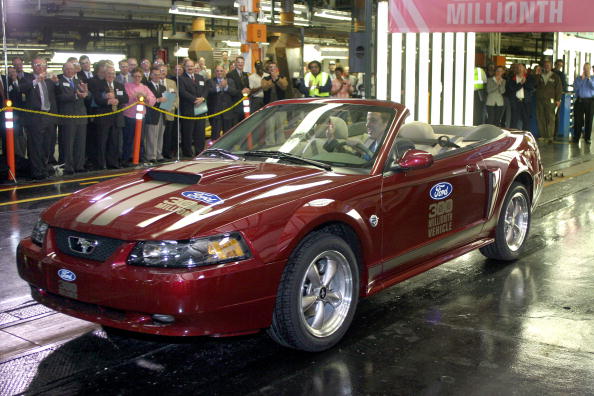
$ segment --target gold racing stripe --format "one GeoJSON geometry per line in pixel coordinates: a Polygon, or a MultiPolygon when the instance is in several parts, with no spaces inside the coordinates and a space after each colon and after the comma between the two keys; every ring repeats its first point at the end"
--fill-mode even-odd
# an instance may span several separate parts
{"type": "Polygon", "coordinates": [[[92,224],[101,226],[109,224],[118,217],[129,212],[137,206],[158,197],[186,187],[188,185],[180,184],[169,184],[140,194],[125,200],[102,213],[92,221],[92,224]]]}
{"type": "Polygon", "coordinates": [[[114,205],[134,195],[166,184],[166,182],[154,181],[143,182],[139,180],[140,184],[136,184],[119,190],[119,191],[103,197],[80,213],[76,219],[76,221],[83,223],[88,223],[91,219],[110,206],[114,205]]]}

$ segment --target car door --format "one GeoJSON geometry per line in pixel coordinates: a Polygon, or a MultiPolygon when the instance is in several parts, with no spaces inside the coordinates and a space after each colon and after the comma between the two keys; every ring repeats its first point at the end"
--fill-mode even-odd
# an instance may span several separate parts
{"type": "Polygon", "coordinates": [[[448,154],[448,157],[436,158],[432,166],[422,169],[384,173],[382,189],[381,215],[382,233],[382,255],[384,262],[382,272],[386,274],[403,270],[422,259],[426,259],[467,243],[476,238],[480,232],[485,218],[487,195],[487,189],[481,156],[477,149],[448,154]]]}

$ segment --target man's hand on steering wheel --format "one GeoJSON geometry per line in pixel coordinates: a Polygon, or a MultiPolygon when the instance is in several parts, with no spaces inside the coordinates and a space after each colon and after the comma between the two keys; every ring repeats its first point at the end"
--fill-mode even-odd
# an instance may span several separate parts
{"type": "Polygon", "coordinates": [[[363,155],[361,156],[363,157],[367,156],[368,158],[372,158],[374,154],[370,149],[360,142],[353,140],[347,139],[346,143],[349,147],[353,149],[359,153],[363,155]]]}

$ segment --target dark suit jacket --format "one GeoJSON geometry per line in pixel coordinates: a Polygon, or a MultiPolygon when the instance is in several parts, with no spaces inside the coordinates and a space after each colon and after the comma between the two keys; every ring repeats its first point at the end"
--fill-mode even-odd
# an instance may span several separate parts
{"type": "MultiPolygon", "coordinates": [[[[233,103],[237,102],[242,96],[241,91],[245,88],[249,88],[249,74],[245,72],[241,72],[241,77],[237,69],[227,72],[226,78],[229,80],[233,80],[236,90],[236,94],[232,97],[233,103]]],[[[238,106],[233,110],[243,116],[243,110],[242,106],[238,106]]]]}
{"type": "MultiPolygon", "coordinates": [[[[56,98],[57,100],[59,113],[65,115],[86,115],[87,113],[84,99],[75,94],[80,84],[80,80],[73,78],[74,89],[70,86],[70,82],[63,76],[59,78],[59,83],[56,89],[56,98]]],[[[82,118],[80,119],[60,119],[60,123],[63,125],[74,124],[87,124],[88,118],[82,118]]]]}
{"type": "MultiPolygon", "coordinates": [[[[213,114],[230,107],[234,103],[233,99],[237,94],[234,81],[231,79],[227,79],[228,86],[226,91],[217,92],[217,81],[215,77],[207,81],[208,93],[208,97],[207,101],[209,109],[209,113],[213,114]]],[[[233,112],[229,111],[222,114],[223,118],[228,119],[232,118],[233,112]]]]}
{"type": "Polygon", "coordinates": [[[208,93],[204,77],[194,73],[195,81],[193,81],[186,73],[179,77],[179,88],[180,105],[179,107],[181,116],[195,116],[194,111],[194,102],[196,98],[201,97],[206,99],[208,93]]]}
{"type": "MultiPolygon", "coordinates": [[[[19,88],[21,93],[24,94],[25,100],[24,106],[28,109],[41,111],[41,103],[40,88],[39,84],[34,84],[34,76],[31,75],[19,80],[19,88]]],[[[22,117],[25,125],[33,126],[41,122],[57,123],[57,118],[29,113],[25,116],[22,117]]],[[[47,88],[49,104],[50,104],[50,113],[57,113],[57,106],[55,94],[55,83],[50,79],[45,78],[45,84],[47,88]]]]}
{"type": "Polygon", "coordinates": [[[521,84],[517,83],[513,76],[507,80],[506,85],[506,90],[505,94],[509,97],[511,103],[514,104],[519,101],[516,95],[517,91],[524,87],[524,101],[528,102],[528,103],[532,101],[533,95],[535,91],[536,85],[535,80],[532,75],[527,75],[523,83],[521,84]]]}
{"type": "MultiPolygon", "coordinates": [[[[84,72],[84,71],[80,70],[82,71],[77,72],[77,78],[83,82],[84,83],[88,83],[89,80],[84,72]]],[[[92,78],[96,78],[95,77],[94,73],[92,78]]]]}
{"type": "MultiPolygon", "coordinates": [[[[112,112],[112,106],[108,104],[106,96],[109,91],[107,82],[104,80],[99,80],[93,84],[93,90],[92,92],[94,101],[97,106],[95,114],[100,114],[112,112]]],[[[99,126],[111,126],[122,127],[124,126],[124,120],[123,113],[120,112],[116,115],[95,118],[99,126]]],[[[120,109],[126,106],[128,102],[128,97],[125,90],[124,85],[116,81],[113,81],[114,93],[119,102],[116,108],[120,109]]]]}
{"type": "MultiPolygon", "coordinates": [[[[146,125],[154,125],[158,124],[159,120],[163,115],[163,114],[157,111],[147,107],[147,111],[145,121],[146,125]]],[[[155,96],[157,98],[162,97],[164,92],[166,91],[166,87],[163,85],[159,85],[159,90],[156,90],[152,81],[145,84],[155,96]]],[[[160,107],[160,103],[155,103],[155,107],[160,107]]]]}

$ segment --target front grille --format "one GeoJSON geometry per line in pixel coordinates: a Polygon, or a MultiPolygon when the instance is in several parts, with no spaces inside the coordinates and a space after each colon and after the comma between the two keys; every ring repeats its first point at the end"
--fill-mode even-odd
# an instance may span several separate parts
{"type": "Polygon", "coordinates": [[[63,229],[56,228],[55,231],[57,248],[62,253],[71,256],[98,261],[106,261],[114,252],[118,248],[122,245],[123,241],[116,239],[84,233],[63,229]],[[69,243],[69,237],[84,238],[91,241],[96,241],[97,243],[93,250],[89,253],[84,253],[73,250],[69,243]]]}

